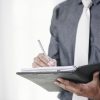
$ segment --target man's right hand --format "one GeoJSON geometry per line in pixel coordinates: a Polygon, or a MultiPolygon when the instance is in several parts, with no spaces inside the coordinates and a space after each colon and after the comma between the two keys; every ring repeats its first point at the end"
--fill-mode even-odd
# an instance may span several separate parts
{"type": "Polygon", "coordinates": [[[48,56],[42,53],[40,54],[36,57],[34,59],[32,65],[33,69],[35,67],[43,67],[56,66],[57,64],[56,60],[51,58],[48,56]]]}

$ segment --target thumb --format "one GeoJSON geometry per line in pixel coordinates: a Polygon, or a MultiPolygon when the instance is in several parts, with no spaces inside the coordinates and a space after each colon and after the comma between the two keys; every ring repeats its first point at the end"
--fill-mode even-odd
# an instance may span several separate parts
{"type": "Polygon", "coordinates": [[[99,75],[100,73],[99,72],[95,72],[93,75],[93,80],[98,81],[99,81],[99,75]]]}

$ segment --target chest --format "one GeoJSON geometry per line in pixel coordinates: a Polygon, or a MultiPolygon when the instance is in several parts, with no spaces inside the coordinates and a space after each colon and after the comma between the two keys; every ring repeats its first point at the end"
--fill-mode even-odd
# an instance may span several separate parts
{"type": "MultiPolygon", "coordinates": [[[[73,49],[75,45],[75,41],[76,35],[77,27],[80,17],[82,13],[82,9],[83,9],[82,5],[77,6],[73,5],[74,6],[70,7],[70,9],[64,11],[62,15],[59,19],[57,26],[58,32],[58,39],[60,44],[66,48],[72,48],[73,46],[73,49]]],[[[96,45],[100,47],[100,4],[96,5],[98,6],[92,6],[91,9],[91,16],[90,31],[90,43],[92,46],[92,44],[96,45]]]]}

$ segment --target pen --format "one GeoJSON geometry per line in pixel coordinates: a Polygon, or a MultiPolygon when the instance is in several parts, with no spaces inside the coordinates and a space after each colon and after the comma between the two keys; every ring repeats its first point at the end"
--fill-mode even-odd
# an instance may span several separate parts
{"type": "Polygon", "coordinates": [[[39,45],[42,51],[47,58],[49,62],[48,64],[51,66],[51,65],[55,66],[54,65],[56,66],[56,62],[55,62],[48,56],[47,56],[45,51],[40,40],[38,40],[39,45]]]}
{"type": "Polygon", "coordinates": [[[40,40],[38,40],[39,45],[43,53],[46,55],[46,53],[44,49],[40,40]]]}

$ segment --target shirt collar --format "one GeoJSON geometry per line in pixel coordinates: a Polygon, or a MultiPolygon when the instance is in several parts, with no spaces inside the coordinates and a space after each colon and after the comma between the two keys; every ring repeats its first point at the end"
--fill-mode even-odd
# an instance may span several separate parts
{"type": "MultiPolygon", "coordinates": [[[[93,4],[99,4],[100,2],[100,0],[92,0],[93,4]]],[[[80,0],[77,1],[79,2],[77,3],[82,4],[82,1],[80,0]]]]}

